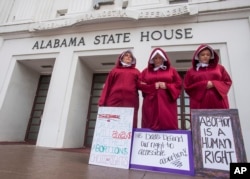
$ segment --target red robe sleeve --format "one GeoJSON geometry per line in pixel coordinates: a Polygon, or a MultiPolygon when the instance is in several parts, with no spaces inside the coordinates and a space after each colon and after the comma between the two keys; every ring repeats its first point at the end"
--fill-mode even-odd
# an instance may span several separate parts
{"type": "MultiPolygon", "coordinates": [[[[207,89],[207,85],[208,79],[206,79],[199,81],[193,81],[192,75],[195,73],[197,73],[192,69],[186,73],[184,80],[184,88],[186,92],[189,96],[197,101],[201,101],[202,100],[207,89]]],[[[227,94],[230,88],[232,83],[231,79],[229,75],[223,66],[219,65],[218,66],[218,70],[220,71],[221,77],[220,79],[209,80],[214,84],[214,87],[218,93],[221,97],[222,98],[226,98],[227,96],[227,94]]]]}
{"type": "Polygon", "coordinates": [[[219,68],[221,72],[222,78],[221,80],[212,80],[212,84],[213,83],[215,88],[220,96],[223,98],[227,97],[227,95],[232,84],[232,81],[229,75],[223,66],[218,66],[221,68],[219,68]]]}
{"type": "MultiPolygon", "coordinates": [[[[167,90],[169,94],[173,100],[176,100],[179,96],[181,91],[182,85],[182,80],[177,71],[172,68],[171,71],[173,74],[173,80],[169,83],[165,83],[166,87],[167,87],[166,92],[167,90]]],[[[149,84],[144,83],[143,77],[146,72],[146,70],[142,72],[142,76],[141,81],[143,83],[140,83],[139,88],[142,92],[143,97],[145,94],[150,95],[154,95],[157,91],[157,89],[155,87],[155,83],[149,84]]]]}
{"type": "Polygon", "coordinates": [[[138,84],[138,89],[141,90],[142,94],[142,96],[145,96],[145,94],[154,94],[152,93],[156,92],[155,84],[148,84],[146,83],[144,78],[145,74],[147,71],[147,69],[146,69],[141,73],[140,82],[138,84]]]}
{"type": "Polygon", "coordinates": [[[191,76],[192,76],[194,72],[193,69],[190,69],[186,74],[184,80],[184,88],[186,92],[189,96],[197,101],[203,100],[202,99],[203,97],[206,92],[207,82],[207,80],[205,80],[197,82],[194,83],[192,80],[191,76]]]}
{"type": "Polygon", "coordinates": [[[173,100],[177,100],[177,99],[179,96],[181,91],[182,85],[182,80],[177,71],[173,69],[173,79],[172,83],[166,83],[167,90],[169,91],[170,95],[171,96],[173,100]]]}

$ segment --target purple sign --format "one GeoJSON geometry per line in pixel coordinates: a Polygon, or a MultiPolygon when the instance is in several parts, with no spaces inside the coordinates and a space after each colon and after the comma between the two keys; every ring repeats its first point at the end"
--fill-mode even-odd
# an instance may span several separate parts
{"type": "Polygon", "coordinates": [[[132,169],[149,170],[154,171],[174,173],[190,175],[194,175],[193,152],[192,148],[191,131],[183,130],[175,130],[155,131],[148,129],[136,129],[133,133],[132,151],[131,152],[130,168],[132,169]]]}

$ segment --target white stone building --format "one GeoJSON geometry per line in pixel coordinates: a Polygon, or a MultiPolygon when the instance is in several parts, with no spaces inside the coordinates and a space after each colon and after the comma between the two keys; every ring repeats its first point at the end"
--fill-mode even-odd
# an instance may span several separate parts
{"type": "MultiPolygon", "coordinates": [[[[145,68],[151,51],[155,47],[160,47],[167,51],[171,59],[172,64],[182,75],[191,65],[190,61],[195,50],[202,43],[208,43],[217,50],[221,58],[220,63],[224,65],[234,81],[229,93],[230,107],[238,109],[247,158],[250,159],[250,141],[246,139],[250,134],[250,113],[248,102],[250,98],[250,85],[246,82],[248,81],[250,61],[248,56],[250,49],[250,0],[244,0],[94,0],[0,0],[0,141],[34,141],[39,146],[62,148],[90,146],[93,133],[97,108],[96,102],[106,76],[114,64],[118,55],[124,50],[131,49],[137,58],[137,68],[141,70],[145,68]]],[[[188,97],[184,95],[180,97],[178,110],[180,121],[188,117],[190,113],[188,106],[188,97]]],[[[180,128],[189,128],[188,123],[180,123],[180,128]]]]}

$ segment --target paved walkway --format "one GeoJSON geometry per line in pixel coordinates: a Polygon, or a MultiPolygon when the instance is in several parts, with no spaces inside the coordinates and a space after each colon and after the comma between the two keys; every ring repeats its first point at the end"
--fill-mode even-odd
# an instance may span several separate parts
{"type": "Polygon", "coordinates": [[[161,173],[145,171],[121,169],[91,165],[88,164],[89,156],[89,151],[84,149],[80,150],[70,150],[70,152],[65,150],[53,150],[48,148],[38,147],[34,145],[20,144],[6,144],[4,145],[0,143],[0,179],[206,179],[203,177],[197,177],[183,175],[179,175],[167,173],[161,173]]]}

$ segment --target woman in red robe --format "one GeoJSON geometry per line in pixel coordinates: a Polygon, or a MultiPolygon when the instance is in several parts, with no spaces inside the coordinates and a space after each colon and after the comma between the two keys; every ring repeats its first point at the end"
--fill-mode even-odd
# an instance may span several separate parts
{"type": "Polygon", "coordinates": [[[139,70],[135,68],[136,64],[136,58],[135,58],[130,50],[127,50],[120,54],[118,58],[115,66],[110,72],[105,82],[101,95],[99,99],[99,106],[123,107],[133,107],[134,111],[133,128],[137,128],[137,123],[139,103],[138,84],[140,75],[140,71],[139,70]]]}
{"type": "Polygon", "coordinates": [[[219,64],[219,57],[215,50],[211,47],[206,44],[201,44],[195,52],[192,59],[192,67],[187,72],[184,79],[184,88],[186,92],[190,98],[190,109],[228,109],[229,107],[228,97],[227,95],[231,86],[232,82],[230,77],[226,70],[223,66],[219,64]]]}
{"type": "Polygon", "coordinates": [[[142,114],[142,128],[149,128],[153,130],[172,130],[178,129],[177,108],[177,99],[180,94],[182,86],[182,80],[175,68],[171,67],[169,58],[163,49],[159,48],[155,48],[150,55],[147,68],[142,71],[141,78],[140,91],[141,89],[143,97],[142,114]]]}

